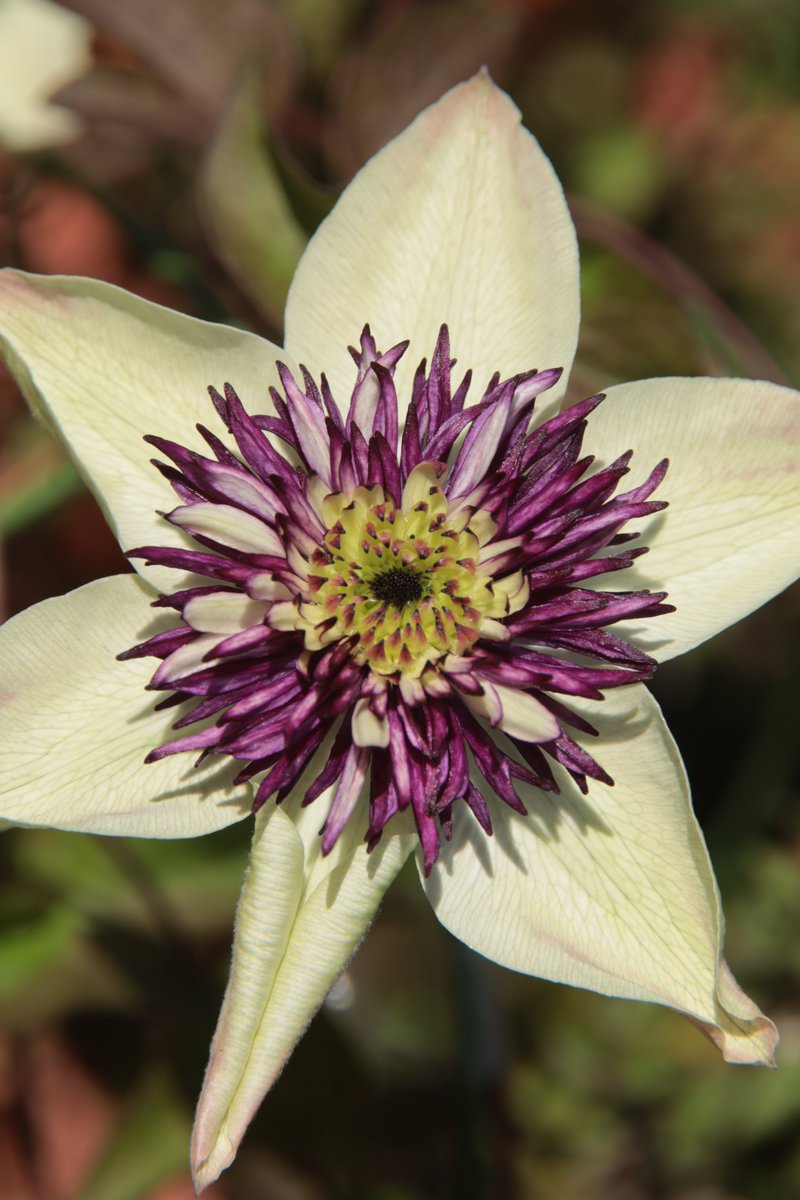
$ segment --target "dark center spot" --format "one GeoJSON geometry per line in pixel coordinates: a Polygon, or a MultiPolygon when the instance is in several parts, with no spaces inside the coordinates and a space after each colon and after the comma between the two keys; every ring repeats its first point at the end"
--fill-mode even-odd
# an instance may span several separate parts
{"type": "Polygon", "coordinates": [[[423,596],[423,584],[419,575],[410,568],[392,568],[377,576],[371,584],[371,590],[373,597],[380,600],[385,604],[401,608],[408,604],[418,601],[423,596]]]}

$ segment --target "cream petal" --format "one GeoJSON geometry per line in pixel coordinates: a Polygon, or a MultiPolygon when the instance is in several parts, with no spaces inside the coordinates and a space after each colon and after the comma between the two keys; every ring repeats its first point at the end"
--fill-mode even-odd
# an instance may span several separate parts
{"type": "Polygon", "coordinates": [[[154,712],[155,696],[144,691],[155,666],[152,658],[118,662],[115,656],[140,640],[150,617],[148,606],[153,594],[136,575],[126,575],[97,581],[65,596],[38,604],[8,621],[0,630],[0,654],[4,663],[0,712],[0,742],[4,746],[0,779],[0,817],[16,823],[114,835],[173,838],[203,835],[246,817],[253,797],[247,787],[233,787],[234,765],[211,760],[195,769],[192,755],[177,755],[145,766],[147,752],[167,740],[176,711],[154,712]]]}
{"type": "Polygon", "coordinates": [[[197,1113],[192,1146],[193,1175],[198,1192],[211,1183],[231,1163],[250,1120],[324,998],[360,942],[386,890],[414,846],[414,837],[404,834],[386,837],[371,854],[353,839],[364,834],[353,818],[329,857],[320,855],[320,798],[307,810],[293,809],[293,817],[270,803],[257,817],[251,861],[238,909],[232,966],[197,1113]]]}
{"type": "Polygon", "coordinates": [[[642,543],[652,547],[629,571],[609,575],[606,586],[613,589],[647,587],[667,590],[677,612],[652,619],[621,624],[614,629],[663,661],[689,650],[754,610],[797,578],[800,561],[800,393],[769,383],[743,380],[674,378],[631,383],[611,388],[604,403],[590,417],[584,447],[605,464],[630,447],[635,451],[630,475],[623,484],[626,489],[642,481],[657,462],[667,456],[671,466],[655,497],[669,501],[668,509],[640,523],[642,543]]]}
{"type": "Polygon", "coordinates": [[[495,684],[502,706],[502,714],[498,727],[508,734],[522,741],[536,743],[548,741],[559,736],[560,728],[558,721],[546,707],[533,696],[518,689],[495,684]]]}
{"type": "Polygon", "coordinates": [[[534,697],[517,689],[494,683],[478,675],[477,679],[483,689],[482,693],[474,695],[467,691],[461,691],[461,699],[474,714],[513,737],[523,741],[537,743],[550,741],[559,736],[560,728],[558,721],[543,704],[534,697]]]}
{"type": "Polygon", "coordinates": [[[481,691],[475,695],[463,689],[463,685],[459,687],[460,681],[456,677],[453,681],[459,689],[463,701],[474,715],[486,721],[494,727],[498,726],[503,715],[503,708],[497,686],[486,680],[481,683],[481,691]]]}
{"type": "Polygon", "coordinates": [[[602,736],[588,747],[617,782],[613,788],[592,782],[586,798],[561,771],[562,795],[554,796],[522,785],[519,791],[530,813],[526,818],[497,803],[491,806],[495,835],[487,838],[466,812],[459,814],[452,843],[444,845],[441,858],[423,885],[440,921],[466,944],[491,959],[516,970],[606,994],[663,1004],[680,1010],[707,1029],[729,1061],[771,1063],[777,1036],[774,1027],[736,987],[720,960],[722,925],[718,894],[702,836],[692,812],[688,786],[678,753],[653,699],[643,686],[631,686],[608,693],[604,705],[570,702],[588,714],[602,736]]]}
{"type": "Polygon", "coordinates": [[[370,707],[370,697],[362,697],[355,703],[351,726],[354,745],[363,747],[372,746],[386,749],[390,743],[390,730],[388,720],[384,717],[377,716],[370,707]]]}
{"type": "Polygon", "coordinates": [[[510,640],[510,634],[508,629],[502,622],[486,617],[481,620],[479,627],[480,636],[485,639],[502,641],[506,641],[510,640]]]}
{"type": "Polygon", "coordinates": [[[737,1064],[775,1066],[774,1057],[778,1042],[778,1036],[774,1024],[763,1016],[755,1003],[741,990],[724,958],[720,963],[717,987],[718,1008],[713,1021],[698,1019],[688,1013],[690,1020],[709,1037],[723,1055],[726,1061],[737,1064]]]}
{"type": "MultiPolygon", "coordinates": [[[[200,421],[219,434],[224,432],[207,394],[207,386],[231,382],[250,411],[272,411],[266,389],[278,380],[274,361],[283,354],[268,342],[238,330],[193,319],[145,301],[109,285],[83,278],[37,277],[6,270],[0,274],[0,346],[33,409],[47,421],[77,459],[125,549],[147,544],[185,544],[185,536],[158,517],[155,510],[172,510],[176,494],[149,461],[156,452],[142,440],[145,434],[157,434],[203,452],[209,451],[194,426],[200,421]]],[[[156,585],[175,590],[176,572],[160,567],[145,567],[137,561],[137,570],[156,585]]]]}
{"type": "MultiPolygon", "coordinates": [[[[578,262],[574,231],[559,181],[533,137],[521,127],[518,109],[484,72],[451,90],[371,160],[353,180],[309,244],[290,288],[286,314],[286,345],[292,355],[315,371],[325,370],[341,406],[354,384],[354,368],[345,347],[356,342],[366,321],[382,349],[409,337],[412,344],[396,370],[401,411],[408,405],[413,369],[423,356],[430,358],[441,323],[449,325],[452,350],[461,370],[474,369],[474,387],[482,389],[496,369],[506,375],[537,367],[571,367],[579,323],[578,262]]],[[[551,411],[564,387],[556,387],[542,397],[540,412],[551,411]]]]}
{"type": "Polygon", "coordinates": [[[209,633],[219,633],[230,634],[242,631],[263,621],[268,610],[268,605],[265,601],[253,600],[244,595],[231,592],[220,591],[192,597],[183,608],[183,619],[196,630],[209,633]]]}
{"type": "Polygon", "coordinates": [[[228,547],[248,553],[284,556],[284,548],[276,532],[259,518],[232,505],[201,502],[177,508],[170,515],[170,521],[177,526],[194,534],[206,536],[228,547]]]}
{"type": "Polygon", "coordinates": [[[403,489],[401,505],[403,513],[408,515],[417,504],[424,501],[428,502],[434,488],[438,487],[446,468],[433,463],[423,461],[415,466],[409,474],[403,489]]]}
{"type": "Polygon", "coordinates": [[[199,637],[181,646],[168,655],[159,665],[152,664],[151,668],[154,682],[161,686],[172,683],[207,667],[211,660],[211,653],[220,643],[222,639],[219,635],[206,634],[199,637]]]}

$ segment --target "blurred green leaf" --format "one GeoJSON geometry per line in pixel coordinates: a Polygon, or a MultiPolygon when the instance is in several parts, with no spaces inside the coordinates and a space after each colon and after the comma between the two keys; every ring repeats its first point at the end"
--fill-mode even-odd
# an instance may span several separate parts
{"type": "Polygon", "coordinates": [[[59,899],[51,899],[45,908],[41,899],[20,883],[4,888],[0,937],[0,1025],[4,1032],[28,1031],[59,1018],[77,1004],[87,1001],[117,1007],[130,1001],[130,992],[112,965],[107,964],[90,944],[86,936],[86,923],[81,913],[59,899]]]}
{"type": "Polygon", "coordinates": [[[595,134],[586,139],[573,173],[576,190],[582,195],[618,215],[634,221],[642,221],[655,209],[662,196],[666,179],[666,164],[663,152],[654,138],[634,127],[616,127],[595,134]]]}
{"type": "Polygon", "coordinates": [[[305,232],[290,206],[273,159],[264,140],[261,119],[259,74],[248,71],[231,99],[207,158],[200,179],[199,199],[214,250],[248,296],[273,323],[280,325],[288,287],[307,240],[305,232]]]}
{"type": "Polygon", "coordinates": [[[793,781],[800,770],[800,748],[796,736],[796,712],[794,706],[797,687],[796,679],[791,678],[763,693],[750,739],[738,752],[735,774],[707,831],[710,843],[727,851],[726,863],[732,873],[735,866],[740,870],[751,857],[754,840],[764,836],[778,821],[782,808],[791,801],[793,781]]]}
{"type": "Polygon", "coordinates": [[[582,320],[576,362],[570,382],[571,394],[577,399],[604,389],[615,382],[671,374],[700,374],[707,367],[678,304],[652,281],[610,252],[588,244],[583,248],[581,269],[582,320]]]}
{"type": "Polygon", "coordinates": [[[114,1136],[107,1145],[103,1156],[76,1200],[139,1200],[172,1176],[186,1172],[190,1125],[188,1116],[174,1095],[171,1086],[156,1069],[133,1096],[114,1136]]]}
{"type": "Polygon", "coordinates": [[[58,971],[69,956],[74,939],[81,925],[81,918],[74,911],[59,905],[35,915],[8,922],[0,929],[0,1004],[31,985],[38,985],[44,977],[58,971]]]}
{"type": "Polygon", "coordinates": [[[328,216],[338,199],[342,189],[336,185],[321,183],[313,177],[283,143],[276,141],[273,148],[275,166],[293,211],[309,234],[313,232],[324,218],[328,216]]]}
{"type": "MultiPolygon", "coordinates": [[[[662,292],[662,297],[680,317],[705,363],[703,373],[729,374],[733,363],[743,373],[785,384],[786,379],[768,352],[711,287],[676,255],[632,225],[593,203],[573,197],[569,203],[580,241],[603,249],[640,276],[640,282],[649,281],[662,292]]],[[[671,342],[661,329],[653,300],[649,299],[638,319],[650,322],[649,337],[669,358],[671,342]]],[[[614,321],[612,312],[608,321],[630,344],[634,341],[628,321],[614,321]]],[[[613,304],[624,292],[618,287],[608,290],[606,300],[613,304]]],[[[602,301],[602,290],[595,275],[594,285],[588,294],[602,301]]],[[[582,282],[585,289],[588,257],[584,252],[582,267],[582,282]]],[[[667,373],[676,374],[674,361],[667,373]]]]}
{"type": "Polygon", "coordinates": [[[7,536],[17,533],[56,508],[81,487],[78,472],[55,441],[30,416],[26,415],[18,419],[10,432],[0,468],[0,535],[7,536]]]}
{"type": "Polygon", "coordinates": [[[14,840],[14,862],[23,878],[67,899],[71,908],[89,918],[109,918],[141,928],[152,928],[160,920],[162,908],[169,912],[171,920],[187,934],[228,928],[241,885],[247,853],[243,838],[234,834],[201,842],[143,841],[66,834],[53,830],[21,831],[14,840]]]}
{"type": "Polygon", "coordinates": [[[322,76],[340,52],[347,35],[367,6],[367,0],[306,0],[280,0],[280,7],[302,44],[307,67],[314,76],[322,76]]]}

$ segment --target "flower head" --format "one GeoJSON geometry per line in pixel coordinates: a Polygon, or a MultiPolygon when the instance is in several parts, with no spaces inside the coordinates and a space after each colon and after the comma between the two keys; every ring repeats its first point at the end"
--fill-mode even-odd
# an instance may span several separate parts
{"type": "Polygon", "coordinates": [[[366,843],[371,850],[396,814],[412,809],[428,875],[453,824],[453,807],[463,800],[487,834],[493,825],[480,780],[502,801],[525,814],[514,780],[555,793],[560,791],[550,761],[559,763],[585,793],[588,778],[614,782],[568,731],[597,732],[557,696],[602,699],[603,689],[649,679],[656,661],[606,628],[618,621],[671,611],[661,591],[600,591],[585,584],[630,566],[647,547],[606,552],[637,536],[623,527],[666,506],[649,498],[667,470],[664,461],[633,491],[617,495],[631,452],[593,474],[581,448],[586,420],[603,397],[592,398],[528,431],[537,397],[559,381],[559,369],[493,379],[478,403],[469,404],[470,374],[454,390],[448,328],[441,328],[428,373],[424,360],[418,368],[401,437],[393,375],[406,343],[380,354],[367,326],[354,357],[358,374],[345,419],[323,375],[320,388],[303,367],[303,386],[279,363],[282,394],[273,388],[274,415],[249,415],[231,386],[210,395],[238,456],[210,430],[199,428],[214,456],[204,456],[154,435],[146,439],[171,461],[157,463],[183,503],[165,516],[203,548],[147,546],[131,556],[216,581],[162,596],[155,604],[178,610],[183,623],[154,635],[122,657],[154,656],[162,660],[150,686],[192,706],[174,724],[182,734],[151,752],[150,762],[183,751],[226,754],[246,764],[236,779],[257,781],[253,808],[290,796],[323,746],[326,752],[303,783],[302,804],[331,795],[320,846],[328,854],[367,789],[366,843]]]}
{"type": "Polygon", "coordinates": [[[256,813],[251,863],[239,908],[231,974],[198,1111],[192,1148],[196,1182],[202,1188],[232,1160],[250,1117],[369,924],[386,888],[416,846],[422,884],[441,922],[470,946],[516,971],[679,1009],[705,1030],[731,1062],[771,1062],[777,1035],[722,962],[719,899],[677,751],[644,685],[656,662],[693,648],[794,580],[800,548],[797,393],[764,382],[672,379],[625,385],[559,412],[577,338],[578,288],[575,238],[558,181],[511,104],[483,74],[449,93],[363,168],[309,244],[289,293],[284,351],[240,331],[204,325],[87,280],[39,280],[7,272],[0,282],[0,337],[30,401],[76,455],[137,569],[24,612],[4,628],[2,819],[23,824],[164,837],[195,836],[256,813]],[[368,320],[353,367],[344,348],[368,320]],[[454,376],[453,353],[473,375],[454,376]],[[155,445],[162,479],[147,461],[155,445]]]}

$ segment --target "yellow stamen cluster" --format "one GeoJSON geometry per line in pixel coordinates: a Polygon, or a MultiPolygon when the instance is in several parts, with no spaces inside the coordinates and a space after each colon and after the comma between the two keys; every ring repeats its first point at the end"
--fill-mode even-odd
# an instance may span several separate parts
{"type": "Polygon", "coordinates": [[[382,677],[403,674],[418,678],[429,664],[447,654],[464,655],[480,636],[504,636],[496,619],[523,605],[528,590],[519,574],[496,581],[480,566],[481,546],[493,529],[491,518],[466,506],[450,514],[446,497],[438,485],[442,468],[439,464],[423,463],[411,473],[400,506],[379,487],[359,487],[351,496],[327,496],[322,507],[327,530],[322,546],[311,554],[308,565],[306,600],[300,604],[296,626],[304,630],[307,648],[314,651],[344,638],[353,639],[353,655],[382,677]]]}

